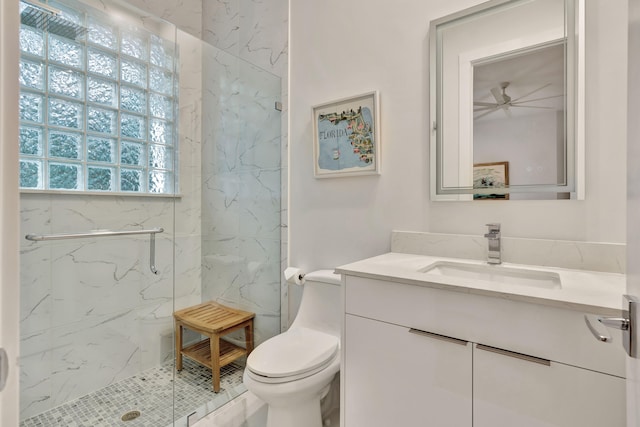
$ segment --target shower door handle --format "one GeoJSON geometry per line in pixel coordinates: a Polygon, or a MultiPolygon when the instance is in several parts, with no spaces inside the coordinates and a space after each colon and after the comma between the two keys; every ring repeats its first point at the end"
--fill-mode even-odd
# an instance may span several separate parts
{"type": "Polygon", "coordinates": [[[0,348],[0,392],[4,389],[7,381],[9,368],[8,359],[8,354],[4,348],[0,348]]]}

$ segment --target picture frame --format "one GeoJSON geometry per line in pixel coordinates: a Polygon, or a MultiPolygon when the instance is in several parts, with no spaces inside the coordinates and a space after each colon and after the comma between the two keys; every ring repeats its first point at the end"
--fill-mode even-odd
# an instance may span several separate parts
{"type": "MultiPolygon", "coordinates": [[[[498,188],[507,188],[509,185],[509,161],[502,161],[500,162],[482,163],[474,164],[473,171],[473,189],[498,188]]],[[[509,199],[509,193],[483,193],[485,192],[472,195],[474,200],[489,200],[500,199],[504,200],[509,199]]]]}
{"type": "Polygon", "coordinates": [[[323,178],[370,175],[380,174],[379,101],[377,90],[366,93],[321,104],[312,106],[314,177],[323,178]]]}

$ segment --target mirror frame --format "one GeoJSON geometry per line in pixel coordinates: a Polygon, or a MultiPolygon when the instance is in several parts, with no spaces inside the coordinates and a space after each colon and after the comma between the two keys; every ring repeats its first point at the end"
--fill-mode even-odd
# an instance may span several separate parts
{"type": "MultiPolygon", "coordinates": [[[[519,0],[491,0],[431,21],[429,32],[429,50],[430,68],[429,72],[430,106],[429,118],[430,140],[430,185],[432,201],[466,201],[473,200],[473,194],[491,193],[496,194],[525,193],[569,193],[570,199],[584,200],[585,196],[585,0],[565,0],[565,28],[567,48],[566,60],[566,110],[565,114],[566,140],[566,183],[561,185],[532,185],[507,187],[503,189],[475,189],[471,187],[443,187],[441,182],[442,158],[441,154],[442,138],[440,130],[442,107],[442,88],[439,82],[439,60],[441,53],[438,49],[437,34],[439,26],[464,17],[519,0]]],[[[459,117],[458,122],[460,127],[461,121],[459,117]]]]}

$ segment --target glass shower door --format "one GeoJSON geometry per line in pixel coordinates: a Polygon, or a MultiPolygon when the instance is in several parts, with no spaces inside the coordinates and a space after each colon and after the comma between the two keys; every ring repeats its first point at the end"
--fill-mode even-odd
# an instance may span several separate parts
{"type": "MultiPolygon", "coordinates": [[[[21,234],[48,235],[94,232],[98,230],[164,230],[156,233],[35,241],[23,239],[21,250],[21,414],[22,426],[45,425],[111,426],[135,419],[135,425],[152,427],[187,426],[187,416],[195,411],[200,418],[247,390],[242,383],[244,360],[223,367],[220,393],[211,391],[211,370],[188,360],[180,373],[175,372],[174,311],[210,300],[255,313],[255,346],[280,332],[281,135],[280,112],[275,108],[281,94],[281,78],[115,0],[94,2],[98,12],[75,0],[48,2],[63,11],[64,18],[88,30],[70,42],[23,22],[23,40],[21,132],[21,234]],[[66,43],[55,58],[44,52],[51,39],[66,43]],[[78,62],[64,65],[60,59],[70,52],[78,62]],[[62,173],[51,184],[52,167],[62,173]],[[86,146],[74,150],[76,140],[85,141],[86,146]],[[49,84],[51,69],[59,79],[49,84]],[[154,251],[149,239],[155,235],[154,251]]],[[[242,333],[226,337],[235,344],[244,345],[242,333]]],[[[185,345],[203,338],[193,334],[186,334],[185,345]]]]}
{"type": "MultiPolygon", "coordinates": [[[[255,313],[254,326],[254,345],[259,344],[280,332],[281,170],[281,114],[276,108],[281,96],[281,79],[273,74],[185,33],[178,31],[178,41],[181,48],[181,80],[189,83],[181,90],[180,107],[180,131],[182,147],[195,142],[196,157],[181,160],[182,170],[194,171],[185,179],[192,179],[198,184],[176,204],[176,237],[198,234],[198,246],[190,253],[176,253],[176,290],[175,305],[177,310],[209,301],[215,301],[228,307],[255,313]],[[184,285],[180,278],[198,273],[200,283],[195,291],[184,285]],[[181,223],[188,212],[196,212],[200,222],[191,230],[181,223]],[[192,271],[188,263],[197,256],[200,269],[192,271]]],[[[221,368],[221,389],[218,394],[211,391],[211,370],[185,357],[183,369],[176,376],[176,415],[190,408],[198,418],[215,410],[247,390],[241,381],[246,359],[237,360],[221,368]]],[[[223,337],[236,345],[244,347],[244,333],[238,332],[223,337]]],[[[192,333],[185,336],[185,347],[203,338],[192,333]]],[[[178,420],[175,425],[186,425],[183,420],[178,420]]],[[[187,155],[188,150],[181,150],[181,156],[187,155]]]]}
{"type": "Polygon", "coordinates": [[[177,66],[176,27],[115,3],[102,3],[103,11],[72,0],[48,3],[44,8],[31,2],[21,2],[20,135],[21,234],[31,236],[21,242],[21,342],[20,417],[22,426],[109,426],[135,419],[140,426],[168,426],[174,423],[173,367],[174,251],[185,250],[175,238],[175,196],[177,186],[177,66]]]}

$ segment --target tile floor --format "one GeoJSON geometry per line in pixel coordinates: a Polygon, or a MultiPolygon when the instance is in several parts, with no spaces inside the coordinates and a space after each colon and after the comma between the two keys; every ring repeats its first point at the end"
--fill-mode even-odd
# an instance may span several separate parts
{"type": "Polygon", "coordinates": [[[242,383],[243,366],[233,363],[222,368],[221,377],[221,390],[217,394],[212,391],[210,370],[190,360],[185,357],[182,371],[174,376],[173,362],[146,371],[28,419],[22,421],[19,427],[166,427],[174,425],[173,420],[176,420],[175,426],[186,426],[186,416],[204,405],[209,413],[247,390],[242,383]],[[140,417],[129,421],[122,421],[121,416],[130,411],[140,411],[140,417]],[[174,386],[175,388],[175,413],[174,410],[174,386]]]}

